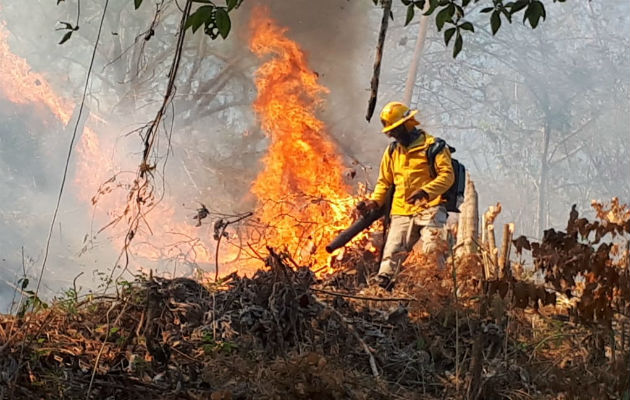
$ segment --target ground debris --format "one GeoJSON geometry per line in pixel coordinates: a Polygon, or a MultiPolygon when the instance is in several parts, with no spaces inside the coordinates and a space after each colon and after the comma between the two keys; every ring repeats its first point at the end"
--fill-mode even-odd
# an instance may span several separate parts
{"type": "Polygon", "coordinates": [[[493,398],[614,398],[625,381],[619,377],[627,372],[627,352],[618,351],[614,360],[594,359],[588,349],[598,348],[601,338],[593,330],[553,319],[554,310],[545,305],[531,313],[513,308],[510,319],[503,318],[510,303],[488,290],[490,311],[481,318],[479,293],[483,293],[480,258],[470,257],[450,264],[457,270],[458,289],[455,297],[452,269],[439,269],[421,254],[413,254],[397,278],[392,292],[367,284],[379,258],[352,248],[337,263],[338,272],[319,278],[309,268],[298,266],[287,254],[268,248],[266,267],[249,278],[231,274],[218,284],[204,285],[192,279],[147,277],[122,287],[117,297],[99,297],[55,304],[48,309],[20,317],[0,316],[0,398],[101,399],[372,399],[493,398]]]}
{"type": "Polygon", "coordinates": [[[415,361],[399,349],[391,332],[402,329],[387,320],[387,313],[356,312],[344,302],[328,302],[317,297],[312,289],[316,282],[314,274],[307,267],[295,267],[284,254],[270,250],[267,267],[250,278],[233,275],[223,288],[202,286],[199,282],[186,278],[166,279],[154,277],[127,286],[117,298],[95,298],[69,308],[58,304],[48,309],[19,318],[4,316],[0,318],[0,331],[6,333],[7,345],[3,350],[0,392],[12,398],[85,398],[89,388],[91,399],[135,399],[139,398],[180,399],[210,398],[214,399],[295,398],[351,399],[390,398],[402,389],[395,390],[373,378],[368,357],[356,337],[364,339],[386,378],[395,378],[398,365],[415,361]]]}

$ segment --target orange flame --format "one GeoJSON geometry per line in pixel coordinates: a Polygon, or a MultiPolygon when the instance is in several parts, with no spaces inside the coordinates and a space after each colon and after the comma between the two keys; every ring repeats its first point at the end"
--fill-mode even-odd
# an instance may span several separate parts
{"type": "Polygon", "coordinates": [[[8,43],[8,35],[4,22],[0,21],[0,72],[0,89],[11,102],[19,104],[37,103],[42,103],[48,107],[64,124],[68,123],[71,117],[71,113],[72,105],[56,95],[44,77],[41,75],[32,71],[26,60],[16,55],[11,52],[8,43]]]}
{"type": "MultiPolygon", "coordinates": [[[[252,192],[259,198],[259,206],[256,216],[265,226],[264,238],[269,246],[289,249],[298,262],[324,265],[328,259],[323,247],[336,233],[350,222],[349,211],[354,201],[342,179],[344,166],[326,131],[325,124],[314,116],[327,90],[317,82],[317,75],[308,68],[304,54],[296,43],[285,37],[286,29],[279,27],[269,18],[266,9],[257,9],[251,24],[253,34],[250,45],[252,51],[260,57],[270,57],[255,74],[259,94],[253,108],[259,114],[262,126],[270,140],[269,153],[263,160],[265,167],[252,186],[252,192]]],[[[208,244],[209,234],[201,241],[199,229],[181,220],[175,213],[175,208],[165,199],[146,216],[146,229],[136,233],[132,253],[149,260],[178,259],[185,262],[214,263],[215,249],[212,243],[208,244]]],[[[120,215],[126,203],[125,191],[115,188],[125,186],[124,182],[106,181],[116,170],[116,163],[103,149],[112,144],[111,135],[96,134],[94,128],[99,121],[90,117],[78,143],[74,185],[79,199],[88,203],[101,186],[102,193],[97,205],[109,220],[120,215]]],[[[0,23],[0,89],[8,99],[17,104],[42,104],[67,126],[72,117],[73,103],[57,95],[44,76],[32,71],[26,60],[12,53],[7,43],[8,36],[4,24],[0,23]]],[[[226,246],[221,252],[221,263],[232,260],[238,250],[226,246]]],[[[252,271],[253,265],[239,262],[239,270],[252,271]]],[[[249,234],[254,237],[259,233],[253,230],[249,234]]],[[[99,133],[107,128],[100,126],[99,133]]]]}
{"type": "MultiPolygon", "coordinates": [[[[11,52],[8,42],[9,35],[4,22],[0,20],[0,72],[0,88],[8,100],[17,104],[43,104],[66,126],[72,117],[73,103],[57,95],[44,76],[33,71],[27,61],[11,52]]],[[[86,127],[78,145],[80,158],[87,161],[88,168],[78,170],[75,180],[78,187],[94,189],[96,183],[101,181],[105,178],[105,174],[112,170],[112,163],[100,151],[99,137],[90,128],[86,127]]],[[[90,195],[83,195],[88,191],[80,190],[79,192],[83,200],[89,200],[90,195]]]]}
{"type": "MultiPolygon", "coordinates": [[[[111,145],[111,135],[98,135],[91,127],[85,126],[77,143],[76,154],[76,170],[74,180],[75,193],[80,200],[89,204],[100,187],[101,191],[97,201],[93,202],[100,212],[97,219],[99,223],[106,223],[120,215],[126,204],[125,190],[114,190],[126,187],[125,183],[107,179],[116,171],[115,161],[105,152],[106,145],[111,145]]],[[[175,208],[165,202],[160,204],[147,216],[146,224],[149,228],[139,233],[131,253],[151,261],[170,259],[178,259],[185,262],[214,263],[214,253],[212,248],[199,239],[199,230],[190,224],[178,220],[175,215],[175,208]]],[[[26,60],[12,52],[8,43],[9,33],[4,22],[0,21],[0,90],[8,100],[16,104],[28,104],[43,105],[65,125],[70,124],[75,104],[56,94],[52,86],[43,75],[33,71],[26,60]]],[[[90,118],[86,124],[97,125],[96,118],[90,118]]],[[[122,243],[122,233],[116,244],[122,243]]],[[[221,260],[232,256],[228,255],[221,260]]]]}
{"type": "Polygon", "coordinates": [[[250,49],[256,56],[268,59],[256,72],[255,83],[258,90],[258,96],[253,106],[259,116],[262,127],[270,141],[268,153],[264,159],[264,168],[253,184],[252,191],[259,200],[258,218],[268,226],[267,244],[279,248],[287,248],[299,262],[326,263],[328,256],[323,248],[337,231],[350,222],[349,212],[353,199],[348,188],[342,179],[344,167],[342,161],[329,137],[324,123],[315,116],[316,110],[322,103],[322,95],[329,91],[318,83],[317,75],[308,67],[304,53],[295,42],[285,36],[287,29],[280,27],[270,18],[267,8],[259,7],[254,10],[251,21],[250,49]]]}

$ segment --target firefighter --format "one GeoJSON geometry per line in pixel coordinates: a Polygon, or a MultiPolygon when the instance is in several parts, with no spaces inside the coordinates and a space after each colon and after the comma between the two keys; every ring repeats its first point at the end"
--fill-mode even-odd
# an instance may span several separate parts
{"type": "Polygon", "coordinates": [[[379,286],[390,290],[393,277],[418,240],[422,238],[422,249],[425,254],[433,254],[442,268],[444,259],[439,249],[448,215],[442,196],[452,185],[455,178],[448,146],[435,157],[434,165],[437,176],[432,179],[427,158],[427,149],[436,139],[423,130],[415,117],[417,110],[412,110],[401,102],[390,102],[381,110],[380,117],[383,127],[382,132],[395,141],[384,153],[381,161],[378,180],[370,199],[360,205],[359,210],[363,213],[384,205],[389,187],[394,184],[394,191],[391,208],[391,223],[383,252],[382,260],[376,279],[379,286]]]}

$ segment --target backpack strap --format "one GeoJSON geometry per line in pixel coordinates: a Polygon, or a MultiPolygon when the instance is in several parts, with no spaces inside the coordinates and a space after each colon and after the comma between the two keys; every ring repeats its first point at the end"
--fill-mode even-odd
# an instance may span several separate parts
{"type": "MultiPolygon", "coordinates": [[[[429,166],[430,175],[433,179],[437,177],[437,172],[434,165],[435,161],[435,157],[447,146],[446,142],[440,138],[436,138],[436,141],[428,147],[426,153],[429,166]]],[[[450,145],[449,148],[450,151],[450,145]]]]}

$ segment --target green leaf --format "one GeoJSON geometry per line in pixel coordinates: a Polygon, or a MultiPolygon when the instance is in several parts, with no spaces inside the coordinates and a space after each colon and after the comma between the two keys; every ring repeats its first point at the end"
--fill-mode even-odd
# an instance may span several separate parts
{"type": "Polygon", "coordinates": [[[231,23],[229,15],[227,11],[223,8],[217,8],[216,10],[215,19],[216,25],[218,29],[220,35],[225,39],[228,35],[230,31],[231,27],[231,23]]]}
{"type": "Polygon", "coordinates": [[[492,32],[493,35],[495,35],[499,29],[501,25],[500,12],[496,11],[492,13],[490,20],[492,32]]]}
{"type": "Polygon", "coordinates": [[[237,7],[238,7],[239,3],[239,0],[227,0],[226,5],[227,3],[227,10],[228,12],[237,7]]]}
{"type": "Polygon", "coordinates": [[[491,12],[496,9],[493,7],[487,7],[483,9],[479,12],[482,13],[487,13],[491,12]]]}
{"type": "Polygon", "coordinates": [[[138,9],[141,5],[143,1],[144,0],[134,0],[134,3],[135,9],[138,9]]]}
{"type": "Polygon", "coordinates": [[[429,0],[429,9],[422,15],[426,15],[426,16],[430,15],[435,11],[438,6],[440,2],[440,0],[429,0]]]}
{"type": "Polygon", "coordinates": [[[541,1],[537,1],[536,4],[538,5],[536,6],[540,8],[540,14],[544,21],[546,18],[546,11],[544,5],[541,1]]]}
{"type": "Polygon", "coordinates": [[[543,4],[539,1],[533,1],[527,8],[525,13],[523,22],[528,19],[532,28],[535,29],[537,26],[541,17],[545,20],[546,13],[543,4]]]}
{"type": "Polygon", "coordinates": [[[465,21],[467,22],[464,22],[460,25],[459,26],[460,29],[469,31],[474,32],[474,27],[472,23],[465,21]]]}
{"type": "Polygon", "coordinates": [[[69,40],[73,32],[73,30],[69,30],[69,31],[65,33],[61,40],[58,44],[60,45],[64,43],[69,40]]]}
{"type": "Polygon", "coordinates": [[[456,28],[454,27],[452,28],[446,29],[444,33],[444,37],[446,46],[448,46],[451,39],[455,33],[456,32],[456,28]]]}
{"type": "Polygon", "coordinates": [[[210,5],[204,6],[198,8],[193,14],[189,15],[184,28],[185,30],[191,27],[194,34],[203,24],[209,24],[212,19],[212,15],[214,7],[210,5]]]}
{"type": "Polygon", "coordinates": [[[454,57],[455,59],[462,49],[463,45],[463,39],[460,33],[458,31],[456,38],[453,51],[453,59],[454,57]]]}
{"type": "Polygon", "coordinates": [[[452,23],[452,18],[455,11],[455,8],[453,4],[450,5],[445,7],[437,14],[436,19],[436,23],[438,31],[441,31],[444,25],[447,21],[451,21],[452,23]]]}
{"type": "Polygon", "coordinates": [[[457,21],[465,15],[464,11],[462,7],[454,3],[453,4],[456,10],[457,21]]]}
{"type": "Polygon", "coordinates": [[[407,6],[411,4],[413,2],[410,0],[401,0],[404,5],[407,6]]]}
{"type": "Polygon", "coordinates": [[[530,13],[529,18],[528,17],[531,26],[534,30],[536,28],[539,22],[540,16],[539,14],[534,13],[530,13]]]}
{"type": "Polygon", "coordinates": [[[511,14],[514,14],[518,12],[528,6],[530,2],[530,0],[519,0],[517,1],[511,5],[510,10],[511,14]]]}
{"type": "Polygon", "coordinates": [[[404,25],[406,26],[413,20],[414,14],[414,4],[410,4],[407,8],[407,13],[405,23],[404,25]]]}

